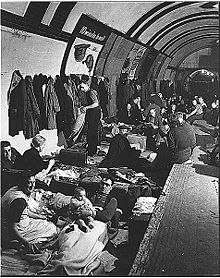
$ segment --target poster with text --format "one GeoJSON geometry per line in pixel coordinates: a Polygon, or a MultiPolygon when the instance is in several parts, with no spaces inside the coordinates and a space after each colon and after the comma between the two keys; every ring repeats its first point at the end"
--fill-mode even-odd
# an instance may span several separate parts
{"type": "Polygon", "coordinates": [[[91,76],[93,75],[93,73],[98,55],[101,50],[103,46],[94,42],[93,42],[79,38],[76,38],[71,48],[66,67],[66,74],[68,75],[72,73],[75,74],[85,74],[91,76]]]}
{"type": "Polygon", "coordinates": [[[85,74],[91,76],[93,75],[97,60],[98,57],[101,50],[105,44],[111,32],[109,28],[100,22],[84,14],[83,14],[79,20],[74,30],[72,39],[70,43],[71,45],[67,60],[65,71],[66,75],[73,74],[85,74]]]}

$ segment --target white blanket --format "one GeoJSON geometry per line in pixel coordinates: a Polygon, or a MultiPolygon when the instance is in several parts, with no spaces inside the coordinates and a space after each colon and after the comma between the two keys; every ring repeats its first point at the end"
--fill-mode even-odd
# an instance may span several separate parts
{"type": "Polygon", "coordinates": [[[49,265],[42,271],[38,274],[44,274],[55,273],[56,269],[60,274],[60,268],[64,268],[67,275],[88,275],[94,269],[98,266],[100,262],[98,258],[105,246],[108,240],[107,229],[106,224],[99,221],[94,221],[94,227],[89,233],[85,233],[78,229],[78,225],[74,224],[74,231],[67,233],[64,232],[68,226],[61,232],[59,236],[59,240],[60,246],[59,251],[53,258],[49,265]]]}

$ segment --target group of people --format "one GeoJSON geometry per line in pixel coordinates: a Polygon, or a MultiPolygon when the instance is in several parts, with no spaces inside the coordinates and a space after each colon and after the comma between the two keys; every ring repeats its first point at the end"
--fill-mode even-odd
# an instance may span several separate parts
{"type": "MultiPolygon", "coordinates": [[[[32,173],[29,171],[24,171],[18,175],[17,185],[12,187],[3,195],[1,201],[2,219],[2,247],[6,246],[10,241],[16,240],[23,246],[26,252],[33,252],[43,243],[57,236],[60,230],[58,226],[48,218],[32,212],[29,208],[29,198],[34,189],[36,180],[32,173]]],[[[78,224],[80,230],[86,233],[93,228],[93,219],[108,223],[113,217],[113,226],[116,225],[120,214],[119,209],[117,212],[117,201],[115,198],[111,198],[103,209],[95,209],[92,204],[86,196],[86,192],[84,188],[80,187],[75,188],[74,195],[69,198],[67,203],[65,203],[62,211],[67,211],[68,222],[71,223],[66,231],[67,232],[74,230],[74,223],[78,224]]],[[[62,214],[62,212],[57,210],[57,215],[62,214]]]]}
{"type": "MultiPolygon", "coordinates": [[[[162,93],[151,95],[149,104],[144,110],[141,106],[141,97],[135,93],[125,107],[117,116],[119,121],[125,124],[115,124],[112,131],[113,138],[111,140],[109,150],[105,158],[98,166],[106,168],[126,166],[137,171],[147,172],[153,166],[156,171],[160,170],[159,164],[168,168],[174,163],[185,163],[190,162],[190,158],[196,145],[196,139],[192,124],[196,120],[202,119],[206,111],[207,107],[202,97],[194,98],[191,107],[185,105],[184,99],[180,96],[171,98],[167,100],[163,99],[162,93]],[[136,133],[147,136],[147,148],[157,153],[156,163],[152,164],[145,159],[140,158],[140,151],[132,149],[126,135],[130,129],[130,125],[136,133]]],[[[38,133],[31,141],[31,148],[22,155],[13,148],[8,141],[1,141],[1,168],[3,174],[11,169],[22,170],[18,175],[17,184],[9,189],[2,192],[2,225],[4,233],[9,237],[16,239],[24,246],[27,251],[33,250],[33,244],[44,241],[51,237],[58,234],[59,230],[56,225],[47,219],[36,219],[28,212],[28,199],[35,185],[35,178],[40,172],[49,173],[55,162],[54,158],[44,162],[41,155],[46,143],[46,139],[38,133]]],[[[93,220],[96,219],[106,223],[115,218],[115,226],[117,226],[117,222],[120,215],[117,210],[117,199],[113,198],[107,200],[104,207],[100,210],[95,209],[92,204],[86,197],[85,188],[77,187],[67,206],[68,216],[75,221],[83,232],[87,232],[93,228],[93,220]]],[[[85,100],[80,108],[81,113],[85,115],[85,122],[87,122],[87,136],[88,154],[92,156],[97,153],[97,147],[99,143],[98,131],[102,112],[99,103],[99,98],[97,92],[90,88],[88,77],[84,76],[81,80],[79,90],[84,93],[85,100]]],[[[74,228],[72,224],[67,232],[74,228]]],[[[107,177],[108,182],[113,182],[107,177]]]]}
{"type": "MultiPolygon", "coordinates": [[[[31,140],[31,148],[25,151],[22,155],[12,147],[8,141],[1,141],[1,171],[2,175],[15,171],[15,178],[13,182],[9,184],[9,187],[4,190],[6,179],[2,178],[2,197],[1,201],[2,215],[2,246],[12,240],[17,240],[24,248],[28,252],[33,252],[39,244],[59,234],[59,228],[50,219],[44,218],[42,219],[39,215],[31,213],[28,207],[28,201],[31,193],[36,186],[36,177],[41,171],[48,173],[56,161],[53,158],[46,162],[42,159],[41,153],[46,143],[45,138],[38,134],[31,140]]],[[[73,222],[78,224],[79,228],[86,233],[90,231],[93,227],[93,219],[106,223],[112,220],[112,224],[108,231],[113,233],[117,231],[118,220],[121,213],[117,208],[117,200],[114,198],[109,198],[101,209],[97,208],[95,209],[90,201],[86,196],[85,188],[77,186],[74,193],[65,205],[64,209],[56,212],[62,216],[64,211],[67,212],[66,216],[70,218],[73,222]]],[[[111,178],[105,177],[102,182],[112,183],[111,178]]],[[[69,230],[73,230],[74,225],[70,225],[69,230]]]]}
{"type": "MultiPolygon", "coordinates": [[[[144,109],[142,109],[140,96],[134,94],[125,108],[117,116],[119,121],[132,126],[134,133],[146,136],[147,149],[157,153],[157,162],[162,156],[164,163],[165,168],[168,164],[177,163],[183,163],[190,161],[190,157],[194,148],[196,145],[196,140],[195,133],[191,125],[196,120],[202,119],[205,111],[206,107],[202,97],[196,98],[192,100],[192,107],[186,107],[184,100],[181,96],[171,98],[167,100],[164,99],[161,92],[157,94],[152,94],[148,106],[144,109]]],[[[105,166],[107,161],[111,160],[112,164],[119,159],[119,152],[114,146],[115,153],[114,158],[109,156],[114,153],[112,150],[114,144],[118,141],[119,135],[117,135],[111,144],[107,158],[100,164],[105,166]]],[[[127,165],[120,165],[123,166],[129,166],[129,159],[127,156],[127,165]]],[[[133,162],[135,161],[132,155],[129,156],[133,162]]],[[[117,146],[122,146],[122,143],[118,142],[117,146]]],[[[128,147],[124,147],[129,154],[128,147]]],[[[119,133],[122,137],[122,133],[120,130],[119,133]]],[[[123,128],[119,126],[119,130],[123,128]]]]}

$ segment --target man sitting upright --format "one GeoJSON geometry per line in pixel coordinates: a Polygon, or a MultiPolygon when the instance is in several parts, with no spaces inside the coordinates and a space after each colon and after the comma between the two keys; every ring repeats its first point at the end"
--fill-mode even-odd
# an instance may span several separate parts
{"type": "Polygon", "coordinates": [[[15,148],[11,147],[11,146],[10,142],[6,141],[1,141],[1,195],[3,195],[13,184],[16,179],[15,171],[16,167],[20,160],[21,156],[21,155],[15,148]]]}
{"type": "Polygon", "coordinates": [[[10,142],[6,141],[1,141],[1,170],[5,169],[10,170],[8,169],[13,169],[16,164],[21,156],[21,155],[15,148],[11,147],[11,146],[10,142]]]}

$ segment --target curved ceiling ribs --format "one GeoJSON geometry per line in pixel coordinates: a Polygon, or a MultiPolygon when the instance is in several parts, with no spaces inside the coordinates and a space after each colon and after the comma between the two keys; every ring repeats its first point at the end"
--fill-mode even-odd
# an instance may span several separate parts
{"type": "MultiPolygon", "coordinates": [[[[195,12],[195,7],[199,8],[197,9],[203,8],[199,2],[188,2],[178,3],[167,8],[168,5],[175,4],[175,2],[168,2],[166,6],[164,3],[160,4],[149,11],[136,22],[129,30],[127,34],[133,35],[133,38],[138,39],[142,34],[142,38],[144,38],[143,33],[147,33],[148,38],[145,44],[154,47],[161,44],[163,46],[157,50],[168,55],[171,57],[177,53],[179,54],[181,60],[182,60],[180,52],[184,48],[188,47],[192,47],[193,42],[199,41],[204,41],[212,39],[218,39],[219,29],[218,21],[219,19],[218,15],[218,11],[212,9],[208,11],[195,12]],[[188,13],[180,13],[179,17],[172,21],[171,13],[177,11],[178,13],[178,9],[186,7],[193,4],[197,4],[191,12],[189,8],[188,13]],[[157,21],[162,20],[167,16],[171,17],[169,24],[164,24],[158,31],[153,33],[152,30],[157,21]],[[146,32],[148,29],[151,31],[152,35],[146,32]],[[145,20],[147,23],[143,24],[145,20]],[[184,41],[184,39],[188,39],[184,41]]],[[[193,48],[192,53],[197,50],[193,48]]]]}
{"type": "MultiPolygon", "coordinates": [[[[177,63],[174,65],[170,65],[171,67],[175,67],[179,68],[181,64],[182,64],[184,60],[192,54],[208,47],[209,46],[200,45],[196,47],[197,46],[195,46],[192,51],[192,49],[191,49],[185,54],[181,56],[181,59],[179,59],[178,63],[177,63]]],[[[169,66],[168,67],[169,69],[169,66]]]]}
{"type": "Polygon", "coordinates": [[[136,39],[150,26],[162,17],[166,15],[171,12],[175,11],[177,9],[181,8],[185,6],[194,4],[196,2],[184,2],[182,3],[181,3],[166,9],[162,11],[158,14],[157,14],[151,19],[146,23],[141,28],[134,36],[135,39],[136,37],[136,39]]]}
{"type": "Polygon", "coordinates": [[[160,40],[164,38],[164,36],[168,34],[172,31],[186,24],[201,20],[214,19],[218,19],[217,16],[212,15],[208,12],[206,13],[200,13],[199,15],[197,14],[196,17],[192,16],[191,15],[186,17],[181,20],[177,20],[174,24],[174,21],[173,24],[169,24],[163,28],[164,29],[160,31],[163,32],[163,33],[158,36],[151,45],[151,46],[155,46],[160,40]],[[175,23],[179,22],[178,23],[178,24],[175,23]],[[197,16],[198,15],[198,18],[197,16]],[[175,24],[177,25],[174,25],[175,24]]]}
{"type": "Polygon", "coordinates": [[[136,23],[130,28],[126,34],[129,36],[133,36],[132,35],[145,20],[154,14],[161,9],[167,6],[172,4],[172,2],[165,2],[161,4],[160,4],[157,6],[153,8],[142,16],[140,19],[138,19],[136,23]]]}
{"type": "Polygon", "coordinates": [[[46,11],[49,6],[50,2],[30,2],[25,13],[24,18],[32,22],[32,24],[34,24],[36,25],[40,24],[43,17],[46,11]]]}
{"type": "Polygon", "coordinates": [[[212,39],[214,40],[218,38],[218,34],[213,34],[209,33],[211,34],[203,35],[199,36],[186,41],[182,44],[177,47],[172,51],[170,55],[174,56],[178,51],[187,45],[193,42],[200,40],[208,39],[212,39]]]}
{"type": "Polygon", "coordinates": [[[198,20],[205,19],[217,19],[217,15],[216,17],[214,16],[219,14],[218,13],[214,11],[210,12],[203,12],[191,15],[186,16],[180,19],[174,21],[167,25],[155,34],[148,42],[151,46],[153,46],[167,34],[171,32],[173,30],[185,24],[193,22],[198,20]]]}
{"type": "MultiPolygon", "coordinates": [[[[114,29],[124,33],[126,37],[151,47],[166,55],[172,60],[172,55],[178,54],[178,60],[175,56],[176,65],[185,58],[185,54],[195,52],[199,46],[196,42],[200,40],[203,48],[205,48],[205,41],[210,42],[210,39],[217,39],[219,28],[219,14],[214,6],[209,7],[206,11],[204,6],[208,2],[192,2],[188,1],[182,2],[163,1],[153,5],[148,5],[146,1],[141,4],[129,5],[123,5],[123,11],[119,11],[121,6],[120,2],[114,2],[120,8],[111,12],[105,23],[114,29]],[[124,17],[120,21],[126,22],[126,15],[128,22],[132,11],[135,17],[134,23],[131,27],[132,22],[124,31],[122,27],[115,28],[117,21],[117,24],[122,12],[124,17]],[[143,9],[146,9],[145,14],[143,9]]],[[[8,27],[15,28],[21,28],[22,30],[49,37],[55,39],[67,42],[71,39],[71,30],[65,31],[65,25],[68,20],[71,26],[75,26],[77,19],[73,15],[79,15],[86,13],[82,2],[74,2],[70,1],[62,2],[58,2],[52,13],[51,2],[40,1],[38,2],[27,2],[27,8],[21,12],[21,5],[16,11],[16,5],[6,3],[2,2],[1,15],[1,24],[8,27]],[[48,24],[43,23],[46,16],[48,24]]],[[[92,16],[101,21],[101,15],[109,6],[108,2],[103,2],[94,2],[94,6],[90,6],[92,16]]]]}
{"type": "Polygon", "coordinates": [[[218,26],[214,25],[210,26],[207,25],[203,26],[196,27],[192,30],[188,30],[179,34],[178,35],[174,37],[170,40],[164,45],[163,46],[160,50],[166,52],[166,50],[181,39],[190,35],[193,34],[199,33],[201,31],[216,31],[217,35],[219,33],[219,29],[218,26]]]}
{"type": "Polygon", "coordinates": [[[58,7],[51,21],[49,26],[55,29],[62,30],[63,27],[71,11],[77,3],[78,2],[61,2],[58,7]]]}

